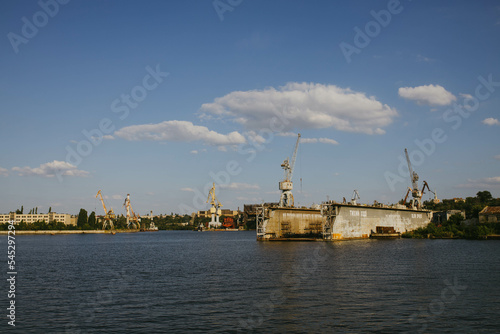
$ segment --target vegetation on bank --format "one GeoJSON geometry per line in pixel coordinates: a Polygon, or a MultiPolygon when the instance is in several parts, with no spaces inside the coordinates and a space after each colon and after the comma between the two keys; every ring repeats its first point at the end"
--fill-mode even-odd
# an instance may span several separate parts
{"type": "Polygon", "coordinates": [[[487,206],[500,206],[500,198],[493,198],[489,191],[481,191],[476,194],[476,197],[468,197],[463,201],[451,199],[444,199],[439,203],[435,203],[431,200],[422,202],[425,209],[435,211],[464,210],[467,218],[467,219],[478,218],[479,212],[487,206]]]}
{"type": "Polygon", "coordinates": [[[454,214],[445,222],[438,224],[431,222],[427,226],[410,232],[406,232],[402,234],[402,238],[416,238],[420,239],[425,238],[450,238],[473,239],[483,239],[490,235],[500,235],[500,223],[479,223],[476,221],[468,223],[464,223],[464,217],[460,214],[454,214]]]}

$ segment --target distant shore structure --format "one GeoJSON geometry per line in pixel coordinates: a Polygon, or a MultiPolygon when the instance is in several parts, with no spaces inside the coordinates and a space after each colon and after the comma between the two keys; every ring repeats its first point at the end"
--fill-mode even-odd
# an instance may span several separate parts
{"type": "Polygon", "coordinates": [[[19,224],[22,220],[26,223],[33,223],[38,221],[53,222],[51,221],[61,222],[67,225],[77,225],[77,216],[75,215],[52,212],[41,214],[19,214],[12,212],[8,214],[0,214],[0,224],[7,223],[14,220],[14,224],[19,224]]]}

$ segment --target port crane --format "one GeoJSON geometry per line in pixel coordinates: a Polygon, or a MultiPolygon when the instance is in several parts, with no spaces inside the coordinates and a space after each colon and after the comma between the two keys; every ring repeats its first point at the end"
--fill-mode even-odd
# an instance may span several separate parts
{"type": "Polygon", "coordinates": [[[437,196],[437,191],[435,191],[437,190],[433,191],[429,189],[430,192],[434,194],[434,198],[433,200],[434,204],[438,204],[440,201],[437,196]]]}
{"type": "Polygon", "coordinates": [[[217,198],[215,192],[215,183],[213,183],[213,185],[208,195],[207,202],[205,203],[210,203],[211,205],[210,211],[211,215],[211,221],[209,224],[209,228],[213,226],[214,227],[220,227],[221,224],[219,220],[221,213],[221,209],[222,205],[217,198]],[[213,219],[216,217],[216,220],[213,219]]]}
{"type": "Polygon", "coordinates": [[[105,204],[102,194],[101,190],[99,190],[96,196],[97,199],[99,197],[103,207],[105,215],[104,216],[103,229],[104,231],[109,224],[109,226],[112,231],[114,227],[113,225],[113,221],[116,217],[116,216],[112,208],[108,211],[105,204]]]}
{"type": "Polygon", "coordinates": [[[132,206],[130,202],[130,194],[127,194],[127,198],[126,196],[123,206],[127,209],[126,210],[127,228],[130,228],[132,226],[136,228],[140,228],[140,218],[138,218],[136,214],[133,210],[132,206]],[[133,222],[132,224],[131,222],[131,217],[133,222]]]}
{"type": "Polygon", "coordinates": [[[354,190],[351,200],[351,204],[353,205],[357,205],[357,199],[361,199],[360,198],[359,194],[357,190],[354,190]]]}
{"type": "MultiPolygon", "coordinates": [[[[412,186],[407,193],[411,190],[412,196],[412,198],[410,202],[410,208],[414,209],[418,209],[421,208],[421,203],[422,193],[418,188],[418,183],[419,177],[417,173],[413,171],[407,149],[405,147],[405,153],[408,165],[410,176],[412,186]]],[[[406,199],[405,202],[406,204],[406,199]]]]}
{"type": "Polygon", "coordinates": [[[281,166],[284,170],[284,176],[283,181],[279,182],[279,189],[281,193],[279,205],[281,207],[294,207],[294,200],[292,192],[293,186],[292,178],[293,174],[294,167],[297,155],[298,148],[301,136],[299,132],[297,139],[295,147],[293,153],[291,162],[289,158],[285,159],[281,166]]]}
{"type": "Polygon", "coordinates": [[[412,199],[410,202],[410,208],[415,209],[421,209],[422,205],[422,198],[426,188],[435,195],[434,201],[436,201],[437,197],[436,193],[431,190],[427,182],[423,180],[423,185],[422,190],[418,190],[418,181],[419,177],[417,173],[413,171],[408,153],[407,149],[405,147],[405,153],[408,165],[411,180],[412,184],[412,188],[409,187],[404,200],[404,204],[406,205],[406,201],[410,192],[412,193],[412,199]]]}

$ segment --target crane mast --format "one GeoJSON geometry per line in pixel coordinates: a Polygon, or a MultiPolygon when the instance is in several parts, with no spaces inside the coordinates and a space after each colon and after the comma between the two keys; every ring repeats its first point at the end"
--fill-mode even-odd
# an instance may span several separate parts
{"type": "Polygon", "coordinates": [[[294,200],[292,192],[293,186],[292,178],[293,174],[294,167],[297,155],[298,148],[301,136],[299,132],[293,153],[291,163],[288,158],[280,165],[284,170],[284,177],[283,181],[279,182],[279,188],[282,192],[281,194],[279,206],[282,207],[294,207],[294,200]]]}

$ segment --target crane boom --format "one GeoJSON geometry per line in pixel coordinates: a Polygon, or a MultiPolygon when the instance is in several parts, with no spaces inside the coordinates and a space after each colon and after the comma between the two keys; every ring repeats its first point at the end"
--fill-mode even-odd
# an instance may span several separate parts
{"type": "Polygon", "coordinates": [[[408,153],[407,149],[405,147],[405,153],[408,165],[413,190],[418,189],[418,185],[417,183],[419,176],[418,178],[418,174],[413,171],[408,153]]]}
{"type": "Polygon", "coordinates": [[[99,190],[96,196],[97,199],[99,195],[100,196],[100,200],[102,204],[104,211],[105,214],[107,214],[107,210],[102,196],[101,190],[99,190]]]}
{"type": "Polygon", "coordinates": [[[288,180],[291,181],[293,174],[294,167],[297,155],[298,148],[301,136],[299,132],[297,139],[293,154],[289,170],[288,180]]]}

